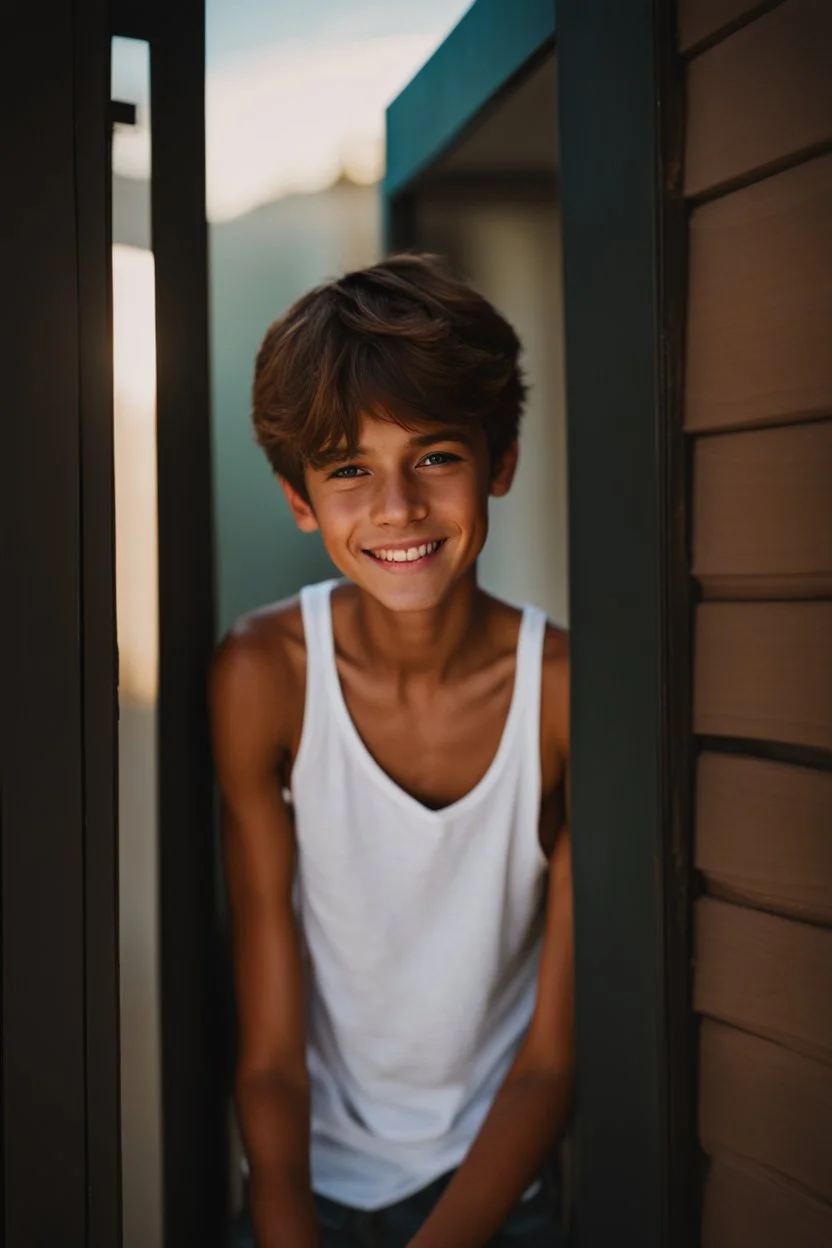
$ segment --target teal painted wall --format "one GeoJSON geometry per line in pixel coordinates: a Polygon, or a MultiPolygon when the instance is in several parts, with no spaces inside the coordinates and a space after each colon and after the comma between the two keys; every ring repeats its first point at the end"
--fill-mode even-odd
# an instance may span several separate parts
{"type": "Polygon", "coordinates": [[[346,270],[372,263],[380,252],[380,200],[378,188],[341,182],[318,194],[286,197],[231,222],[213,225],[210,230],[213,458],[219,636],[241,615],[261,605],[296,593],[302,585],[335,574],[317,535],[302,535],[297,529],[267,461],[254,442],[250,414],[250,395],[255,355],[267,326],[307,289],[346,270]]]}

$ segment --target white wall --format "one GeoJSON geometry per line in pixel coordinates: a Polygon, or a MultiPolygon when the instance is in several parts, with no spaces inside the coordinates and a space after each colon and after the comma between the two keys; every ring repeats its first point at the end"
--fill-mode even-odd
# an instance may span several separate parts
{"type": "Polygon", "coordinates": [[[120,1038],[123,1248],[162,1248],[162,1145],[158,919],[157,770],[158,598],[154,288],[154,263],[151,251],[116,244],[113,251],[114,403],[114,455],[116,574],[119,662],[119,801],[120,1038]]]}
{"type": "Polygon", "coordinates": [[[121,1077],[123,1248],[162,1248],[162,1133],[157,869],[157,821],[156,708],[122,694],[120,701],[119,744],[119,877],[121,988],[121,1077]]]}

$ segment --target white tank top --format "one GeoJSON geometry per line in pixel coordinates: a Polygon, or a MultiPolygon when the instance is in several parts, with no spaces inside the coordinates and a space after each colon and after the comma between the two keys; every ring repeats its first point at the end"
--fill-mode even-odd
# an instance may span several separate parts
{"type": "Polygon", "coordinates": [[[533,1014],[542,931],[546,860],[539,843],[541,657],[546,618],[537,608],[525,607],[518,642],[514,691],[502,738],[489,770],[470,792],[444,809],[428,809],[397,785],[368,752],[346,708],[335,663],[329,582],[304,588],[300,598],[308,657],[303,731],[290,785],[298,849],[296,903],[308,959],[308,1063],[311,1081],[311,1163],[314,1191],[359,1209],[374,1210],[402,1199],[462,1162],[515,1055],[533,1014]]]}

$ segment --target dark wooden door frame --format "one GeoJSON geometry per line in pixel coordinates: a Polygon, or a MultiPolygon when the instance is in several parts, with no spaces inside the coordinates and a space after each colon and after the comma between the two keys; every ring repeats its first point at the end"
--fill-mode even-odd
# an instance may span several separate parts
{"type": "Polygon", "coordinates": [[[686,1248],[698,1243],[699,1159],[695,1127],[695,1043],[690,1002],[690,792],[692,765],[686,455],[680,416],[684,291],[684,216],[681,192],[682,76],[674,44],[674,3],[571,0],[522,7],[529,27],[486,55],[470,56],[472,41],[494,42],[509,11],[480,0],[388,110],[388,171],[384,200],[388,249],[419,247],[417,201],[435,163],[553,45],[558,57],[561,198],[563,215],[570,536],[570,601],[573,665],[573,852],[576,919],[577,1104],[573,1161],[573,1231],[578,1248],[610,1244],[686,1248]]]}
{"type": "Polygon", "coordinates": [[[690,781],[692,770],[686,461],[681,418],[684,287],[684,223],[681,192],[682,76],[675,52],[673,3],[565,0],[558,5],[559,105],[565,277],[573,702],[573,797],[578,1059],[575,1167],[576,1242],[582,1248],[615,1242],[649,1248],[698,1244],[698,1153],[695,1136],[693,1023],[690,1008],[690,781]]]}
{"type": "Polygon", "coordinates": [[[223,990],[213,788],[207,712],[206,675],[215,640],[209,356],[208,253],[205,201],[205,0],[111,0],[111,34],[145,40],[150,46],[152,160],[151,231],[156,273],[159,602],[158,813],[164,1228],[166,1244],[224,1244],[228,1184],[227,1147],[227,1006],[223,990]]]}
{"type": "Polygon", "coordinates": [[[105,0],[43,0],[33,5],[15,1],[4,15],[0,81],[8,185],[2,199],[0,237],[4,264],[3,401],[0,422],[3,565],[0,622],[0,815],[2,834],[2,1242],[11,1248],[57,1244],[117,1247],[121,1236],[118,1023],[118,913],[116,786],[116,680],[112,452],[112,370],[109,184],[109,47],[105,0]]]}
{"type": "Polygon", "coordinates": [[[0,617],[0,784],[2,947],[2,1174],[0,1239],[11,1248],[76,1245],[116,1248],[121,1241],[118,932],[117,701],[114,546],[110,180],[110,39],[114,32],[150,40],[153,60],[155,249],[157,273],[160,583],[160,804],[163,1058],[166,1243],[217,1244],[225,1238],[225,1106],[215,894],[213,809],[204,680],[214,636],[208,355],[207,234],[204,205],[204,15],[202,3],[106,5],[105,0],[12,0],[0,49],[2,111],[10,186],[2,198],[0,240],[4,262],[3,406],[0,414],[3,605],[0,617]]]}

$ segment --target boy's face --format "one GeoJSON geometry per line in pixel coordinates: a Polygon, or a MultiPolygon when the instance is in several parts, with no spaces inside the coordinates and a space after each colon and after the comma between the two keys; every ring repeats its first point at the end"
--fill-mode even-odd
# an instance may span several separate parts
{"type": "Polygon", "coordinates": [[[307,532],[319,529],[329,556],[341,572],[392,611],[430,610],[443,602],[453,585],[473,568],[488,533],[488,495],[501,496],[509,489],[518,458],[515,445],[492,470],[485,436],[480,429],[445,427],[428,422],[406,429],[392,421],[367,416],[362,421],[358,454],[351,458],[335,459],[324,468],[306,468],[307,503],[284,481],[283,487],[299,528],[307,532]]]}

